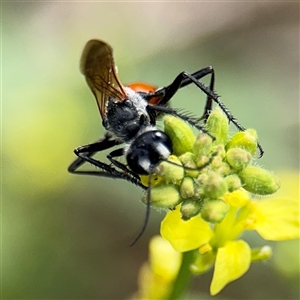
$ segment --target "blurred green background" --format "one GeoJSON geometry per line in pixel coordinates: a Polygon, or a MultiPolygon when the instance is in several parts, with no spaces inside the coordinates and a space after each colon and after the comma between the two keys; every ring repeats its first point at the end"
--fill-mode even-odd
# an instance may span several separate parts
{"type": "MultiPolygon", "coordinates": [[[[233,113],[244,126],[257,128],[266,155],[257,163],[277,172],[284,170],[298,172],[299,162],[299,3],[285,2],[238,3],[204,2],[111,3],[89,2],[2,2],[2,244],[2,299],[126,299],[135,291],[139,267],[147,258],[148,239],[159,231],[159,223],[165,214],[153,210],[149,227],[139,242],[131,249],[129,245],[141,227],[146,209],[141,203],[141,190],[129,183],[110,179],[75,176],[67,173],[67,168],[74,158],[73,148],[97,140],[103,133],[100,116],[94,99],[79,71],[79,59],[85,43],[92,38],[102,39],[112,45],[122,82],[143,81],[162,86],[169,84],[182,70],[192,72],[212,64],[216,73],[216,90],[233,113]]],[[[267,264],[256,263],[245,276],[224,289],[217,299],[299,299],[299,242],[285,242],[274,246],[274,257],[267,264]],[[284,265],[281,269],[276,261],[284,265]]],[[[172,105],[201,115],[205,97],[193,86],[181,90],[173,99],[172,105]]],[[[211,273],[198,278],[193,285],[193,293],[207,299],[211,273]]],[[[262,241],[255,235],[248,235],[253,244],[261,245],[262,241]]],[[[105,152],[100,158],[105,159],[105,152]]]]}

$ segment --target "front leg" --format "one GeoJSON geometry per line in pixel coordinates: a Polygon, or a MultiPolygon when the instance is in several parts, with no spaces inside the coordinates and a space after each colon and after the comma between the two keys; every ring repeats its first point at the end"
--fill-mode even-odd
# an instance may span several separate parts
{"type": "Polygon", "coordinates": [[[107,157],[113,165],[120,169],[126,173],[127,173],[136,178],[140,179],[139,175],[133,172],[124,164],[114,159],[114,157],[119,157],[124,155],[124,149],[122,148],[118,149],[117,149],[111,152],[107,157]]]}
{"type": "Polygon", "coordinates": [[[81,146],[75,149],[74,152],[78,157],[68,168],[68,172],[73,173],[73,174],[78,172],[77,169],[86,162],[86,159],[81,158],[78,154],[81,153],[85,153],[86,158],[87,157],[91,157],[97,152],[99,152],[110,148],[121,143],[121,142],[115,140],[111,138],[110,134],[106,133],[103,137],[96,142],[94,143],[83,146],[81,146]]]}

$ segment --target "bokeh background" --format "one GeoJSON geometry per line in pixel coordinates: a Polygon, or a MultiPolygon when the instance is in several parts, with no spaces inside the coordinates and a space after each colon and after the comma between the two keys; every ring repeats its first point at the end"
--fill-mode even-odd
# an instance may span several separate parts
{"type": "MultiPolygon", "coordinates": [[[[25,2],[2,2],[2,207],[2,299],[127,299],[137,288],[138,269],[147,258],[148,239],[159,232],[159,224],[165,213],[153,210],[149,227],[139,242],[131,249],[129,245],[141,227],[146,212],[141,200],[141,190],[129,183],[110,179],[75,176],[67,173],[67,168],[74,158],[73,148],[97,140],[104,133],[95,101],[79,71],[79,59],[85,43],[92,38],[102,39],[112,44],[121,82],[143,81],[162,86],[169,84],[182,70],[192,72],[212,64],[216,73],[216,90],[243,126],[256,128],[266,154],[258,163],[277,173],[286,172],[298,174],[299,160],[299,3],[293,2],[112,2],[25,2]]],[[[273,245],[274,256],[268,263],[255,263],[246,275],[224,289],[216,299],[299,299],[299,242],[292,241],[273,245]]],[[[193,86],[181,90],[172,101],[172,105],[201,115],[205,97],[193,86]]],[[[209,299],[209,283],[212,273],[208,273],[195,281],[192,287],[193,298],[209,299]]],[[[263,244],[255,234],[248,236],[256,246],[263,244]]],[[[106,152],[98,157],[105,159],[106,152]]]]}

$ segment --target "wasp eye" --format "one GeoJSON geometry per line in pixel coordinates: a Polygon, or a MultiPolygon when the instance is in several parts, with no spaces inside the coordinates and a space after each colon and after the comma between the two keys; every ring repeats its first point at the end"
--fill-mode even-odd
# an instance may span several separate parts
{"type": "Polygon", "coordinates": [[[172,151],[172,143],[170,139],[167,135],[162,132],[158,131],[155,131],[152,135],[152,140],[153,144],[158,145],[162,144],[172,151]]]}
{"type": "Polygon", "coordinates": [[[163,136],[161,132],[156,132],[153,134],[153,138],[156,140],[160,140],[164,137],[163,136]]]}

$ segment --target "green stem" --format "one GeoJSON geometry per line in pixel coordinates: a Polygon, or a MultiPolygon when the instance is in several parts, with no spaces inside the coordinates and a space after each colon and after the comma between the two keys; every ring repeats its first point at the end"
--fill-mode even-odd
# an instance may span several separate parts
{"type": "Polygon", "coordinates": [[[186,290],[191,280],[191,277],[192,273],[191,273],[189,268],[191,264],[194,260],[194,256],[195,250],[192,251],[186,252],[183,253],[183,254],[181,266],[178,273],[177,277],[174,282],[173,287],[167,299],[168,300],[172,300],[181,299],[182,296],[186,290]]]}

